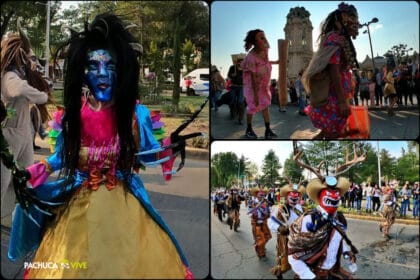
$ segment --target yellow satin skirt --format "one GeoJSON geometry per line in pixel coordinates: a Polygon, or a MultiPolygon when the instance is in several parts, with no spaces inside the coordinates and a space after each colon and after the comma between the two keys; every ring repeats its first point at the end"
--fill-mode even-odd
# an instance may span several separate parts
{"type": "Polygon", "coordinates": [[[59,212],[52,226],[48,227],[31,264],[38,264],[36,268],[32,267],[26,276],[30,279],[39,278],[46,279],[57,278],[88,279],[92,278],[101,279],[118,279],[122,278],[141,279],[149,278],[170,279],[183,279],[186,275],[186,269],[173,243],[166,232],[155,222],[132,194],[125,192],[120,181],[114,190],[109,191],[102,185],[98,190],[93,191],[83,186],[71,199],[68,206],[59,212]]]}

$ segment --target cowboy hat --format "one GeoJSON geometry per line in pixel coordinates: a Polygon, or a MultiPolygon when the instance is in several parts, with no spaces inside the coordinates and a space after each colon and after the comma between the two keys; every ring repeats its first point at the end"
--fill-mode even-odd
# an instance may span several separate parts
{"type": "Polygon", "coordinates": [[[332,178],[336,179],[334,178],[336,177],[327,177],[324,184],[320,179],[317,178],[310,181],[307,186],[306,190],[308,197],[316,203],[319,203],[319,194],[322,189],[326,189],[328,184],[331,188],[335,188],[339,190],[340,196],[344,195],[344,194],[349,188],[351,184],[349,180],[348,179],[343,177],[339,177],[337,181],[337,178],[334,185],[334,182],[329,183],[329,180],[334,181],[332,178]]]}
{"type": "Polygon", "coordinates": [[[301,185],[299,186],[295,184],[288,184],[284,186],[280,189],[280,196],[282,197],[286,197],[289,192],[293,191],[297,191],[302,195],[306,192],[306,188],[301,185]]]}
{"type": "Polygon", "coordinates": [[[250,188],[250,195],[254,197],[256,197],[258,192],[259,192],[259,188],[255,186],[255,188],[254,186],[251,190],[250,188]]]}

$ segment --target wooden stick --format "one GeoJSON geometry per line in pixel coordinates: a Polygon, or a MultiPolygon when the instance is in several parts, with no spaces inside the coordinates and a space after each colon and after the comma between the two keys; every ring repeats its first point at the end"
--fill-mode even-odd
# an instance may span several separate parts
{"type": "Polygon", "coordinates": [[[288,98],[287,97],[287,69],[288,51],[288,47],[289,41],[285,39],[279,39],[278,42],[278,48],[279,66],[278,87],[278,93],[279,105],[282,106],[286,106],[288,98]]]}

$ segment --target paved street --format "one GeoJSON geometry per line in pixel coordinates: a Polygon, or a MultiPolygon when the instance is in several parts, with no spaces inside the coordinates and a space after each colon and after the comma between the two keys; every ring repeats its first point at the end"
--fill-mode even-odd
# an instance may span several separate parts
{"type": "MultiPolygon", "coordinates": [[[[354,276],[359,279],[418,279],[419,273],[418,267],[419,263],[419,225],[394,224],[391,229],[391,238],[389,242],[385,242],[378,229],[378,222],[352,219],[348,218],[348,236],[359,251],[357,258],[358,270],[354,276]]],[[[220,279],[277,279],[270,271],[276,260],[276,235],[267,243],[267,261],[258,260],[254,249],[250,223],[250,219],[246,214],[246,209],[242,206],[240,217],[241,221],[239,233],[229,229],[226,221],[220,222],[214,214],[211,218],[211,274],[213,278],[220,279]]],[[[293,279],[294,273],[290,270],[283,275],[285,279],[293,279]]]]}
{"type": "MultiPolygon", "coordinates": [[[[386,110],[379,110],[375,108],[369,112],[371,124],[371,139],[416,139],[419,135],[419,112],[418,107],[402,107],[396,110],[396,115],[392,117],[388,116],[386,110]]],[[[317,130],[312,124],[307,116],[302,116],[297,113],[298,107],[293,105],[289,105],[286,112],[279,112],[277,105],[271,105],[270,110],[271,126],[280,139],[291,139],[291,137],[296,130],[304,131],[306,135],[314,134],[317,130]]],[[[215,139],[245,139],[246,119],[245,115],[243,125],[239,125],[237,120],[230,120],[229,106],[223,104],[217,112],[212,110],[211,113],[211,136],[215,139]]],[[[265,128],[262,114],[259,113],[254,116],[253,125],[254,132],[260,137],[257,139],[264,139],[264,134],[265,128]]]]}
{"type": "MultiPolygon", "coordinates": [[[[190,264],[190,269],[196,278],[205,278],[209,273],[209,207],[208,162],[207,158],[197,158],[192,154],[187,154],[185,166],[179,173],[174,175],[171,181],[165,182],[162,176],[160,167],[152,168],[147,168],[146,171],[141,171],[141,175],[153,205],[163,217],[173,232],[184,251],[190,264]]],[[[10,262],[7,258],[7,251],[9,240],[9,231],[2,226],[1,235],[1,273],[3,277],[10,279],[22,279],[23,275],[22,267],[23,261],[15,263],[10,262]]],[[[36,152],[36,161],[49,153],[45,142],[37,140],[37,144],[44,148],[36,152]]],[[[177,159],[174,166],[178,166],[179,159],[177,159]]],[[[31,255],[25,260],[30,261],[31,255]]]]}

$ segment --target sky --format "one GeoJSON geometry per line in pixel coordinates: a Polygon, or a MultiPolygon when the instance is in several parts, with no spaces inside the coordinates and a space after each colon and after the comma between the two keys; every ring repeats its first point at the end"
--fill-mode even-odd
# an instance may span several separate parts
{"type": "MultiPolygon", "coordinates": [[[[269,60],[278,60],[277,47],[277,40],[285,38],[284,28],[286,24],[286,17],[290,9],[296,7],[304,7],[309,13],[313,28],[313,47],[316,51],[316,41],[318,37],[320,24],[330,12],[336,9],[340,1],[214,1],[211,5],[211,26],[210,30],[211,42],[211,63],[218,67],[224,78],[231,64],[231,54],[244,53],[244,41],[247,31],[258,28],[264,30],[271,47],[269,53],[269,60]]],[[[368,22],[375,17],[380,20],[376,23],[369,24],[374,56],[385,54],[392,46],[403,43],[408,45],[419,53],[419,5],[414,1],[347,1],[346,3],[354,5],[358,10],[360,24],[368,22]]],[[[368,34],[363,34],[365,27],[359,31],[359,36],[353,41],[357,52],[357,58],[361,63],[367,55],[371,56],[368,34]]],[[[278,79],[278,66],[273,64],[272,78],[278,79]]]]}
{"type": "MultiPolygon", "coordinates": [[[[286,140],[284,141],[214,141],[211,145],[211,157],[217,153],[226,152],[233,152],[240,158],[242,155],[250,161],[253,162],[261,169],[264,158],[271,148],[279,158],[281,165],[284,166],[285,160],[289,157],[293,150],[292,141],[286,140]]],[[[407,149],[407,141],[368,141],[376,151],[379,142],[379,150],[386,149],[392,157],[401,157],[401,148],[407,149]]],[[[306,142],[302,140],[303,144],[306,142]]]]}
{"type": "Polygon", "coordinates": [[[69,9],[71,5],[72,6],[75,8],[77,8],[79,3],[81,3],[84,1],[61,1],[61,5],[60,9],[62,10],[69,9]]]}

